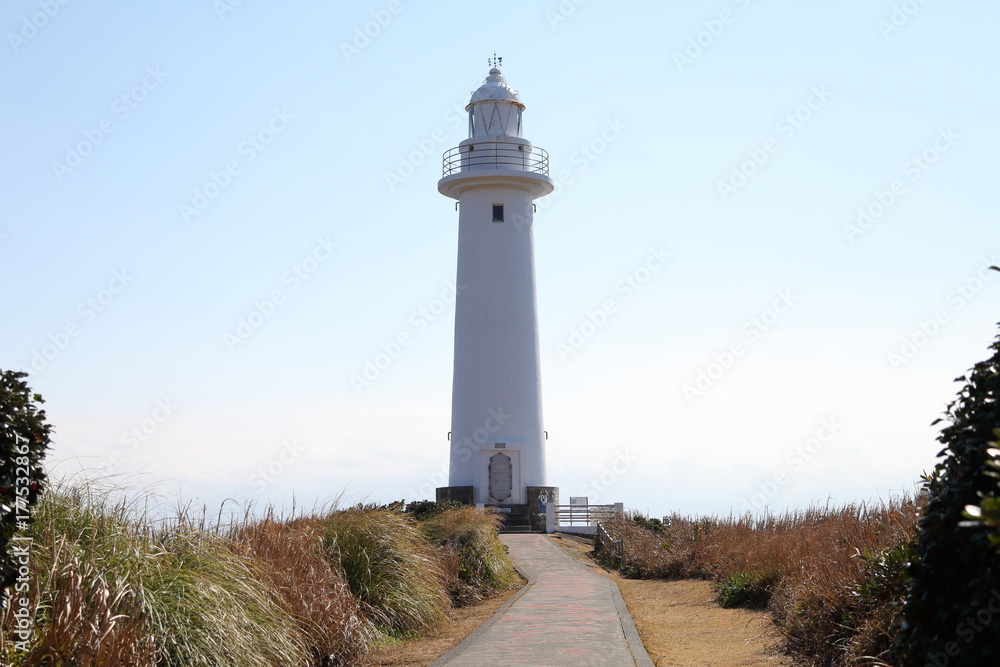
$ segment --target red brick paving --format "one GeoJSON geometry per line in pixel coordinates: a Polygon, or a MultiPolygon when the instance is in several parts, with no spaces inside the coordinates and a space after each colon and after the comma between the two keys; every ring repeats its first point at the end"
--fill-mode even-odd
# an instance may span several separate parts
{"type": "Polygon", "coordinates": [[[653,665],[638,640],[614,582],[595,573],[576,561],[542,534],[505,534],[500,537],[508,545],[512,557],[534,583],[499,618],[495,617],[453,650],[434,663],[433,667],[479,667],[497,665],[529,665],[544,667],[549,665],[608,666],[653,665]],[[631,642],[627,640],[622,615],[627,627],[633,628],[631,642]],[[633,656],[633,650],[640,654],[638,663],[633,656]]]}

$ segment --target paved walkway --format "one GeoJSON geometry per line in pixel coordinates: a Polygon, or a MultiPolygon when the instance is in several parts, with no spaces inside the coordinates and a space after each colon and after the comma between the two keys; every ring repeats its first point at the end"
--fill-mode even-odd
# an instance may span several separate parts
{"type": "Polygon", "coordinates": [[[595,667],[652,666],[614,582],[591,571],[541,534],[505,534],[500,537],[509,547],[512,556],[529,581],[503,608],[459,645],[433,663],[431,667],[476,667],[496,665],[532,665],[538,667],[565,665],[595,667]]]}

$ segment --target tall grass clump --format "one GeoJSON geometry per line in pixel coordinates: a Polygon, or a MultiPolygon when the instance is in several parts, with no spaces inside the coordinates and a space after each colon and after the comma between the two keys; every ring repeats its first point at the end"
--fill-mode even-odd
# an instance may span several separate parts
{"type": "MultiPolygon", "coordinates": [[[[61,540],[48,546],[48,572],[33,569],[31,599],[39,599],[39,592],[44,590],[43,602],[34,620],[37,624],[33,640],[25,644],[31,647],[26,651],[5,641],[5,665],[71,665],[83,667],[103,665],[127,665],[139,667],[152,667],[156,665],[159,652],[152,635],[148,633],[140,601],[134,589],[121,579],[111,580],[91,562],[81,559],[61,540]]],[[[9,615],[3,619],[4,630],[9,631],[13,625],[9,615]]]]}
{"type": "Polygon", "coordinates": [[[443,560],[446,566],[448,592],[455,604],[459,606],[475,602],[516,585],[520,579],[499,536],[498,530],[501,519],[499,515],[472,507],[449,508],[422,522],[420,526],[426,536],[443,551],[443,560]]]}
{"type": "Polygon", "coordinates": [[[785,639],[788,651],[814,665],[836,667],[856,664],[864,656],[885,656],[898,623],[905,587],[904,568],[911,552],[916,514],[914,500],[903,498],[877,504],[853,504],[838,508],[822,507],[776,515],[717,518],[672,516],[666,519],[661,530],[626,517],[607,524],[611,536],[624,542],[619,568],[629,577],[700,578],[712,580],[723,605],[766,608],[785,639]]]}
{"type": "Polygon", "coordinates": [[[33,637],[18,648],[13,645],[13,620],[8,612],[2,623],[7,664],[28,665],[98,665],[111,664],[156,665],[160,652],[148,627],[141,593],[134,584],[134,573],[139,570],[148,551],[146,537],[136,531],[126,504],[113,505],[105,496],[98,497],[80,488],[73,490],[48,490],[36,508],[28,536],[33,540],[29,558],[30,599],[36,602],[33,637]]]}
{"type": "Polygon", "coordinates": [[[314,526],[305,521],[292,524],[280,522],[270,516],[259,522],[248,521],[232,530],[232,541],[241,554],[259,563],[261,580],[282,598],[283,605],[308,641],[313,662],[317,665],[352,665],[358,663],[366,648],[376,637],[375,627],[362,613],[357,599],[353,597],[345,579],[324,555],[321,536],[314,526]]]}
{"type": "Polygon", "coordinates": [[[322,537],[323,547],[331,563],[342,572],[352,593],[360,601],[362,612],[383,631],[394,636],[410,636],[433,629],[444,621],[450,604],[443,582],[444,577],[437,554],[411,519],[396,510],[357,508],[333,511],[318,520],[317,530],[322,537]]]}
{"type": "Polygon", "coordinates": [[[258,666],[310,664],[307,642],[273,592],[261,583],[256,563],[237,554],[225,538],[189,526],[183,521],[168,529],[152,525],[134,503],[116,502],[93,486],[51,490],[36,509],[31,562],[37,605],[36,634],[28,652],[17,651],[12,664],[31,665],[222,665],[258,666]]]}
{"type": "Polygon", "coordinates": [[[180,529],[169,533],[156,541],[163,551],[140,573],[145,609],[167,660],[175,665],[307,665],[309,652],[304,638],[275,594],[261,582],[258,564],[235,553],[225,539],[204,532],[180,529]]]}

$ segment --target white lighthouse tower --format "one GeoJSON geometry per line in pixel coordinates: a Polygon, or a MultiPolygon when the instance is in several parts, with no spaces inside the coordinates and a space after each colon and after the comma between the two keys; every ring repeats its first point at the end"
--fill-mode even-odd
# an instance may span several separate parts
{"type": "Polygon", "coordinates": [[[557,489],[546,486],[545,435],[542,416],[538,327],[533,242],[533,200],[553,192],[554,185],[548,174],[548,154],[522,137],[522,116],[525,106],[495,65],[466,108],[469,114],[469,138],[444,154],[443,177],[438,183],[438,192],[459,201],[457,288],[449,486],[438,489],[438,498],[488,505],[528,505],[534,511],[540,497],[543,502],[556,502],[557,489]]]}

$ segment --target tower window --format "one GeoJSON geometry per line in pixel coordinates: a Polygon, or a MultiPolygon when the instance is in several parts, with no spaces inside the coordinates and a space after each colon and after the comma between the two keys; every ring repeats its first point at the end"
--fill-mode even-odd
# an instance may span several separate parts
{"type": "Polygon", "coordinates": [[[492,222],[504,222],[504,204],[492,204],[492,222]]]}

